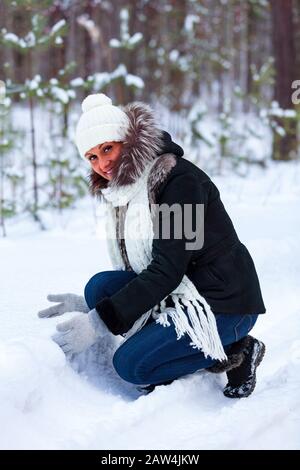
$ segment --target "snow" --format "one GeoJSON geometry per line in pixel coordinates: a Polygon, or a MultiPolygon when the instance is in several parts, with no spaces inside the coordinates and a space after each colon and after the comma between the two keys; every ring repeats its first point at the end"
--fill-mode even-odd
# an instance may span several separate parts
{"type": "Polygon", "coordinates": [[[131,46],[136,44],[142,40],[143,38],[143,37],[142,33],[138,32],[136,33],[130,38],[129,38],[128,42],[131,46]]]}
{"type": "Polygon", "coordinates": [[[91,38],[93,43],[96,44],[99,40],[100,34],[100,30],[99,28],[90,17],[86,14],[83,14],[78,17],[77,18],[77,22],[87,30],[91,38]]]}
{"type": "Polygon", "coordinates": [[[51,30],[50,35],[54,35],[61,29],[66,25],[66,21],[63,19],[61,20],[60,20],[53,26],[51,30]]]}
{"type": "Polygon", "coordinates": [[[296,111],[293,109],[283,109],[279,106],[278,102],[274,101],[273,101],[270,109],[269,110],[269,115],[274,116],[280,117],[295,118],[297,115],[296,111]]]}
{"type": "Polygon", "coordinates": [[[132,86],[132,85],[136,87],[136,88],[140,88],[140,89],[144,88],[145,85],[143,80],[139,77],[131,74],[127,74],[125,78],[126,83],[128,86],[132,86]]]}
{"type": "Polygon", "coordinates": [[[122,8],[120,14],[120,18],[122,21],[127,22],[129,21],[129,13],[127,8],[122,8]]]}
{"type": "Polygon", "coordinates": [[[112,39],[110,39],[109,42],[110,47],[117,48],[119,48],[121,46],[121,42],[118,39],[114,38],[112,39]]]}
{"type": "Polygon", "coordinates": [[[64,89],[57,86],[52,86],[51,89],[51,93],[54,98],[62,103],[66,104],[69,102],[70,98],[68,92],[69,91],[64,90],[64,89]]]}
{"type": "MultiPolygon", "coordinates": [[[[108,72],[98,73],[88,76],[87,80],[93,83],[93,91],[95,92],[100,91],[108,84],[112,81],[120,77],[123,77],[125,81],[127,86],[134,86],[138,88],[143,88],[144,84],[143,80],[139,77],[128,73],[125,64],[119,64],[113,72],[109,73],[108,72]]],[[[77,78],[71,81],[71,86],[80,86],[84,83],[81,78],[77,78]]]]}
{"type": "Polygon", "coordinates": [[[118,78],[122,76],[126,76],[127,72],[127,68],[126,67],[123,63],[120,63],[116,68],[110,75],[112,79],[118,78]]]}
{"type": "Polygon", "coordinates": [[[63,39],[59,36],[58,35],[55,39],[55,43],[56,45],[60,45],[63,44],[63,39]]]}
{"type": "Polygon", "coordinates": [[[185,31],[189,32],[189,33],[193,32],[194,24],[200,22],[200,20],[199,16],[192,14],[188,14],[185,19],[184,27],[185,31]]]}
{"type": "Polygon", "coordinates": [[[32,48],[36,46],[36,39],[35,35],[33,31],[31,31],[25,36],[24,40],[26,41],[27,47],[28,47],[32,48]]]}
{"type": "Polygon", "coordinates": [[[5,33],[4,35],[4,39],[6,40],[14,43],[17,44],[19,43],[19,38],[16,34],[12,33],[5,33]]]}
{"type": "Polygon", "coordinates": [[[6,97],[1,103],[4,107],[8,108],[10,107],[12,102],[10,98],[8,97],[6,97]]]}
{"type": "Polygon", "coordinates": [[[170,61],[175,62],[178,60],[179,56],[179,51],[174,49],[171,52],[170,50],[169,57],[170,61]]]}
{"type": "MultiPolygon", "coordinates": [[[[102,213],[96,202],[88,197],[82,200],[76,210],[66,210],[62,218],[56,212],[42,214],[48,230],[42,233],[24,215],[7,223],[8,238],[0,240],[0,288],[1,310],[0,349],[0,419],[5,425],[5,432],[1,433],[0,447],[6,449],[300,449],[299,390],[300,381],[299,298],[300,260],[299,236],[300,222],[300,165],[295,163],[270,164],[267,170],[252,167],[246,180],[230,173],[213,178],[220,190],[223,201],[235,225],[241,241],[246,244],[255,261],[268,314],[260,317],[253,330],[254,335],[266,343],[266,356],[258,370],[257,387],[248,399],[231,400],[223,396],[222,390],[227,378],[200,371],[192,375],[183,377],[166,387],[162,386],[149,395],[140,394],[134,385],[124,382],[114,371],[111,358],[121,339],[112,336],[79,356],[70,364],[51,339],[55,326],[62,318],[38,319],[37,312],[49,304],[46,299],[48,293],[72,292],[81,294],[89,278],[97,272],[111,269],[102,229],[103,224],[102,213]]],[[[63,318],[70,318],[75,313],[68,313],[63,318]]]]}
{"type": "Polygon", "coordinates": [[[94,82],[94,91],[99,90],[100,90],[110,82],[111,78],[111,74],[107,72],[102,72],[104,73],[96,73],[93,75],[88,77],[88,80],[93,80],[94,82]]]}
{"type": "Polygon", "coordinates": [[[77,87],[85,85],[84,84],[84,80],[80,77],[76,77],[78,78],[73,79],[70,81],[70,85],[73,87],[77,87]]]}
{"type": "Polygon", "coordinates": [[[19,47],[24,49],[28,47],[32,47],[31,44],[31,37],[29,37],[30,42],[28,45],[25,40],[26,39],[20,38],[16,35],[16,34],[8,32],[7,33],[5,29],[2,29],[3,36],[4,40],[19,47]]]}
{"type": "Polygon", "coordinates": [[[33,91],[38,89],[41,82],[41,76],[39,75],[35,75],[35,77],[31,80],[27,79],[26,82],[25,82],[28,89],[33,91]]]}
{"type": "Polygon", "coordinates": [[[137,45],[143,38],[143,33],[137,32],[130,36],[128,29],[129,13],[127,8],[122,8],[120,12],[121,27],[120,34],[120,39],[114,38],[110,39],[109,46],[113,48],[131,48],[137,45]]]}

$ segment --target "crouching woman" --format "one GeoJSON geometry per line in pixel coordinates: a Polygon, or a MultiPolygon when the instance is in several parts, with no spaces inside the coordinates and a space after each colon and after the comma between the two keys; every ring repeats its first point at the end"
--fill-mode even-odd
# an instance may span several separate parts
{"type": "Polygon", "coordinates": [[[254,263],[246,247],[240,240],[220,198],[219,190],[205,172],[183,157],[183,149],[173,141],[168,133],[158,128],[152,108],[142,102],[135,102],[123,107],[113,106],[110,98],[103,94],[87,96],[82,104],[82,114],[76,127],[76,141],[80,154],[90,165],[89,181],[91,194],[101,200],[106,206],[107,239],[113,270],[96,273],[85,285],[84,298],[73,294],[63,294],[47,297],[61,304],[39,312],[41,318],[74,310],[84,312],[70,320],[57,325],[57,332],[53,338],[66,354],[79,353],[107,334],[122,335],[124,340],[114,354],[113,365],[119,375],[126,381],[139,385],[148,393],[158,385],[168,384],[176,379],[203,369],[216,373],[227,372],[228,382],[223,393],[230,398],[248,397],[253,391],[256,383],[256,369],[263,357],[265,350],[264,344],[249,334],[260,315],[266,312],[254,263]]]}

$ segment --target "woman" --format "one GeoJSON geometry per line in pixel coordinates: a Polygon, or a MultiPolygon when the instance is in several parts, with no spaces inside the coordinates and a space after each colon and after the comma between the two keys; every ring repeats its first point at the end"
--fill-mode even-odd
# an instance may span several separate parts
{"type": "Polygon", "coordinates": [[[218,189],[206,174],[191,162],[183,158],[183,149],[173,142],[169,134],[157,127],[153,112],[146,103],[135,102],[123,107],[113,106],[110,98],[103,94],[87,96],[81,105],[83,111],[76,129],[76,144],[81,155],[90,165],[90,192],[106,203],[108,246],[114,270],[96,273],[85,286],[84,299],[71,293],[47,297],[53,301],[62,301],[59,305],[39,312],[40,317],[47,317],[73,310],[84,312],[72,319],[57,325],[58,332],[53,337],[66,354],[80,353],[106,334],[122,335],[125,339],[114,354],[113,364],[118,374],[126,381],[144,386],[144,390],[151,391],[158,385],[171,383],[174,379],[205,369],[214,372],[227,372],[228,382],[223,393],[230,398],[248,397],[254,389],[256,381],[256,369],[264,356],[265,345],[248,334],[260,314],[266,312],[254,263],[246,247],[241,242],[221,201],[218,189]]]}

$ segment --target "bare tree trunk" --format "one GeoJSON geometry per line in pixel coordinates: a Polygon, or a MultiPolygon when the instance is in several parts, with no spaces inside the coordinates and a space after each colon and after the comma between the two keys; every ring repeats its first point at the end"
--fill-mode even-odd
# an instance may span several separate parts
{"type": "MultiPolygon", "coordinates": [[[[275,61],[276,77],[274,93],[274,98],[282,109],[293,109],[293,104],[291,100],[293,80],[297,80],[295,62],[296,54],[294,40],[293,9],[293,0],[272,0],[271,3],[273,30],[273,42],[275,61]]],[[[297,122],[296,118],[278,117],[276,120],[278,125],[284,128],[286,132],[284,136],[274,133],[273,148],[273,153],[272,158],[276,160],[289,160],[293,158],[297,151],[297,122]]]]}
{"type": "Polygon", "coordinates": [[[253,81],[251,67],[253,63],[253,51],[252,49],[254,40],[255,28],[255,22],[254,5],[250,2],[246,2],[246,33],[247,37],[246,38],[247,42],[245,46],[246,46],[247,50],[247,64],[246,87],[246,94],[247,96],[244,102],[244,111],[249,113],[250,107],[250,101],[249,96],[253,89],[253,81]]]}
{"type": "Polygon", "coordinates": [[[300,40],[300,0],[294,0],[294,15],[295,19],[294,26],[295,27],[294,32],[295,34],[294,39],[294,43],[298,45],[299,46],[295,48],[296,50],[296,69],[298,72],[298,80],[300,77],[300,46],[299,48],[300,40]]]}
{"type": "Polygon", "coordinates": [[[5,217],[4,216],[4,176],[3,159],[3,155],[1,155],[0,158],[0,222],[2,229],[2,233],[3,237],[6,237],[5,217]]]}
{"type": "Polygon", "coordinates": [[[36,157],[35,136],[34,113],[34,105],[32,96],[30,94],[29,99],[30,122],[31,147],[32,151],[32,156],[33,178],[33,193],[34,197],[33,206],[33,216],[36,221],[38,221],[37,213],[38,209],[38,199],[37,176],[37,162],[36,157]]]}
{"type": "MultiPolygon", "coordinates": [[[[34,102],[33,98],[30,93],[29,98],[30,125],[31,142],[32,156],[33,178],[33,207],[32,214],[35,221],[39,223],[41,230],[44,230],[45,228],[39,216],[38,212],[39,208],[38,193],[37,164],[36,146],[35,139],[35,134],[34,111],[34,102]]],[[[32,55],[31,50],[28,54],[28,62],[29,76],[32,80],[32,55]]]]}
{"type": "MultiPolygon", "coordinates": [[[[8,47],[3,47],[2,44],[0,48],[1,54],[1,59],[3,56],[3,61],[1,61],[1,79],[8,78],[15,81],[15,77],[14,56],[14,52],[12,48],[8,47]],[[5,63],[10,63],[10,68],[4,68],[3,65],[5,63]]],[[[1,26],[11,32],[13,28],[12,16],[9,10],[9,6],[3,2],[0,2],[0,10],[1,26]]]]}
{"type": "MultiPolygon", "coordinates": [[[[222,113],[224,109],[225,93],[225,76],[224,78],[225,73],[221,64],[218,64],[217,69],[218,92],[218,113],[222,113]]],[[[216,8],[216,15],[218,15],[220,19],[220,31],[218,37],[218,53],[222,56],[222,52],[226,39],[226,33],[223,16],[223,11],[221,6],[218,8],[216,8]]]]}

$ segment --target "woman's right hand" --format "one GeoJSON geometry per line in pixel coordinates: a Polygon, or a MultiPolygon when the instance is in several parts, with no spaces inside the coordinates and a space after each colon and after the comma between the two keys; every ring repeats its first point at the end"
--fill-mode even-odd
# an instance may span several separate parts
{"type": "Polygon", "coordinates": [[[83,296],[78,295],[70,293],[66,293],[64,294],[49,294],[47,297],[48,300],[52,302],[61,302],[56,305],[47,308],[38,312],[38,316],[41,318],[50,318],[62,315],[67,312],[77,311],[79,312],[88,313],[90,310],[83,296]]]}

